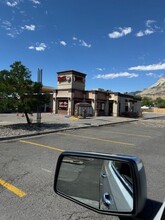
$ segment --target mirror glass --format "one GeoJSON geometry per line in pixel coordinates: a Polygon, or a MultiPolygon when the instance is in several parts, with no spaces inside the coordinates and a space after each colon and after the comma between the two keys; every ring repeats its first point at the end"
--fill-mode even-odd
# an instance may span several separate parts
{"type": "Polygon", "coordinates": [[[133,209],[133,180],[132,175],[131,168],[129,164],[124,162],[112,160],[106,160],[94,158],[81,157],[77,156],[65,156],[62,161],[59,173],[56,187],[58,191],[75,200],[97,209],[106,211],[131,212],[133,209]]]}

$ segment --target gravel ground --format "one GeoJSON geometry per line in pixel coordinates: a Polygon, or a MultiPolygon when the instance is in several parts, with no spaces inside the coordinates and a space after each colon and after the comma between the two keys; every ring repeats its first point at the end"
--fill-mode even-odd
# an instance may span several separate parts
{"type": "Polygon", "coordinates": [[[68,128],[74,126],[67,124],[53,124],[43,123],[40,125],[36,124],[32,124],[28,125],[29,124],[20,124],[6,125],[0,126],[0,138],[10,137],[15,136],[25,135],[34,134],[38,134],[44,132],[49,132],[54,130],[68,128]]]}
{"type": "Polygon", "coordinates": [[[56,130],[63,129],[74,128],[83,127],[87,127],[92,125],[95,126],[108,123],[121,121],[126,120],[127,122],[127,119],[108,117],[100,117],[83,119],[77,120],[77,119],[73,117],[69,117],[61,115],[42,114],[42,122],[41,124],[37,124],[36,115],[35,113],[32,118],[30,115],[30,117],[32,120],[32,124],[28,125],[26,122],[26,119],[19,114],[19,117],[15,114],[0,114],[0,140],[1,140],[15,136],[20,137],[18,136],[27,135],[31,135],[54,131],[56,130]]]}
{"type": "MultiPolygon", "coordinates": [[[[36,115],[35,113],[32,119],[33,119],[33,123],[29,125],[26,122],[25,118],[21,117],[21,115],[17,116],[14,114],[0,114],[0,140],[16,136],[18,137],[24,135],[31,135],[54,131],[56,130],[63,129],[82,127],[96,126],[108,124],[113,123],[111,124],[116,123],[132,121],[138,121],[135,119],[131,119],[119,117],[106,117],[108,116],[102,117],[96,117],[78,120],[77,119],[76,121],[74,117],[69,118],[65,116],[54,115],[48,114],[42,114],[42,122],[39,126],[36,122],[36,115]]],[[[164,127],[165,125],[165,116],[163,115],[164,117],[146,120],[142,121],[147,123],[148,124],[158,124],[164,127]]]]}

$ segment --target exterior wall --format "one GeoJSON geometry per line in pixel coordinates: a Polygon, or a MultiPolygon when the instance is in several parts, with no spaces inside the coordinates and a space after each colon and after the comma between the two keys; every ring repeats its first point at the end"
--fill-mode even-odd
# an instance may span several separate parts
{"type": "Polygon", "coordinates": [[[105,92],[107,91],[92,90],[94,91],[90,91],[86,94],[86,98],[87,97],[91,100],[91,104],[93,108],[94,112],[94,116],[99,116],[103,115],[108,116],[109,114],[109,93],[105,92]]]}
{"type": "Polygon", "coordinates": [[[165,114],[165,108],[151,108],[149,109],[142,109],[142,112],[149,112],[160,113],[165,114]]]}
{"type": "Polygon", "coordinates": [[[58,89],[54,90],[53,97],[53,113],[57,114],[61,112],[68,115],[74,115],[75,104],[79,102],[86,102],[90,103],[93,109],[93,115],[96,116],[104,115],[107,116],[119,116],[126,112],[141,112],[141,108],[140,101],[132,96],[126,95],[119,93],[113,93],[108,91],[100,90],[85,91],[85,79],[86,75],[79,72],[73,71],[67,71],[63,72],[58,72],[58,89]]]}
{"type": "Polygon", "coordinates": [[[61,90],[64,89],[70,89],[85,90],[85,79],[86,75],[75,71],[67,71],[63,72],[59,72],[58,74],[57,81],[57,88],[61,90]]]}
{"type": "Polygon", "coordinates": [[[141,109],[141,104],[140,100],[137,100],[133,97],[129,97],[125,96],[124,98],[123,94],[121,98],[120,96],[120,110],[119,115],[123,115],[121,114],[128,112],[139,113],[140,115],[141,109]]]}
{"type": "Polygon", "coordinates": [[[107,98],[106,97],[106,93],[104,92],[105,93],[101,92],[98,91],[97,96],[98,99],[102,100],[106,100],[107,98]]]}
{"type": "Polygon", "coordinates": [[[134,108],[135,106],[134,112],[141,112],[141,101],[138,100],[138,101],[134,103],[134,108]]]}
{"type": "Polygon", "coordinates": [[[114,94],[111,94],[110,100],[113,101],[113,107],[112,116],[119,116],[119,98],[118,93],[114,94]]]}
{"type": "Polygon", "coordinates": [[[88,96],[92,98],[91,106],[92,105],[93,110],[93,114],[94,116],[98,116],[98,112],[97,103],[97,94],[92,92],[88,93],[91,94],[88,96]]]}
{"type": "Polygon", "coordinates": [[[69,95],[68,91],[65,91],[55,90],[53,94],[53,108],[52,112],[55,114],[66,114],[68,110],[69,109],[65,110],[60,110],[59,108],[60,102],[67,102],[69,107],[68,99],[69,101],[69,95]]]}
{"type": "Polygon", "coordinates": [[[108,116],[109,114],[109,102],[108,98],[105,102],[105,116],[108,116]]]}
{"type": "Polygon", "coordinates": [[[65,91],[58,90],[53,96],[53,111],[54,113],[58,113],[58,101],[67,100],[68,102],[68,107],[67,112],[63,111],[69,115],[74,115],[74,107],[76,103],[81,102],[85,102],[88,100],[92,107],[94,116],[98,116],[103,115],[107,116],[110,115],[115,116],[119,116],[127,112],[132,112],[136,113],[141,112],[141,108],[140,101],[136,100],[135,101],[133,96],[132,98],[125,96],[118,94],[119,93],[113,94],[101,93],[97,91],[87,92],[75,90],[71,90],[65,91]],[[110,112],[110,103],[112,106],[112,115],[110,112]]]}
{"type": "Polygon", "coordinates": [[[76,82],[73,83],[73,88],[79,90],[85,90],[85,82],[82,83],[76,82]]]}
{"type": "Polygon", "coordinates": [[[56,114],[57,112],[57,106],[56,93],[54,91],[53,95],[53,99],[52,108],[52,113],[56,114]]]}
{"type": "Polygon", "coordinates": [[[90,100],[94,99],[93,93],[89,91],[90,92],[87,92],[85,97],[87,98],[85,99],[92,99],[90,100]]]}
{"type": "Polygon", "coordinates": [[[58,90],[57,93],[56,97],[58,98],[59,97],[68,97],[68,90],[65,90],[61,91],[63,90],[58,90]]]}
{"type": "Polygon", "coordinates": [[[120,98],[120,113],[125,112],[125,108],[126,104],[125,102],[125,98],[120,98]]]}
{"type": "Polygon", "coordinates": [[[84,94],[83,91],[76,90],[74,93],[74,97],[77,98],[78,98],[82,99],[84,94]]]}
{"type": "Polygon", "coordinates": [[[66,79],[66,80],[60,82],[58,78],[57,79],[57,88],[61,90],[64,89],[71,89],[72,87],[72,78],[71,80],[72,75],[67,76],[67,77],[64,75],[59,76],[62,78],[62,77],[66,77],[66,79]]]}
{"type": "Polygon", "coordinates": [[[153,112],[158,113],[165,113],[165,108],[155,108],[154,107],[153,112]]]}
{"type": "Polygon", "coordinates": [[[69,115],[73,115],[74,113],[74,100],[73,102],[74,97],[74,93],[72,91],[68,91],[68,110],[67,114],[69,115]]]}
{"type": "Polygon", "coordinates": [[[118,116],[119,115],[118,110],[118,104],[114,102],[113,107],[113,116],[118,116]]]}

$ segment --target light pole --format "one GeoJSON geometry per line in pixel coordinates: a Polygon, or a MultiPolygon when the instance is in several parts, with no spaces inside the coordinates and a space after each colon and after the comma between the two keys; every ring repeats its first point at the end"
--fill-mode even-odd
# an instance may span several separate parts
{"type": "MultiPolygon", "coordinates": [[[[38,97],[39,97],[38,101],[37,110],[37,123],[40,124],[41,122],[41,108],[40,95],[42,91],[41,92],[42,88],[41,86],[40,89],[38,93],[38,97]]],[[[38,84],[39,82],[42,86],[42,69],[38,69],[38,84]]]]}

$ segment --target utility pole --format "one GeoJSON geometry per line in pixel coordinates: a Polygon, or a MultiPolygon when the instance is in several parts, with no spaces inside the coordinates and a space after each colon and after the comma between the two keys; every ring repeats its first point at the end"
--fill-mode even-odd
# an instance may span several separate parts
{"type": "MultiPolygon", "coordinates": [[[[37,123],[40,124],[41,122],[41,105],[40,98],[37,106],[37,123]]],[[[38,83],[42,84],[42,69],[39,69],[38,67],[38,83]]],[[[39,98],[42,92],[42,89],[40,89],[40,91],[38,92],[38,96],[39,98]]]]}

